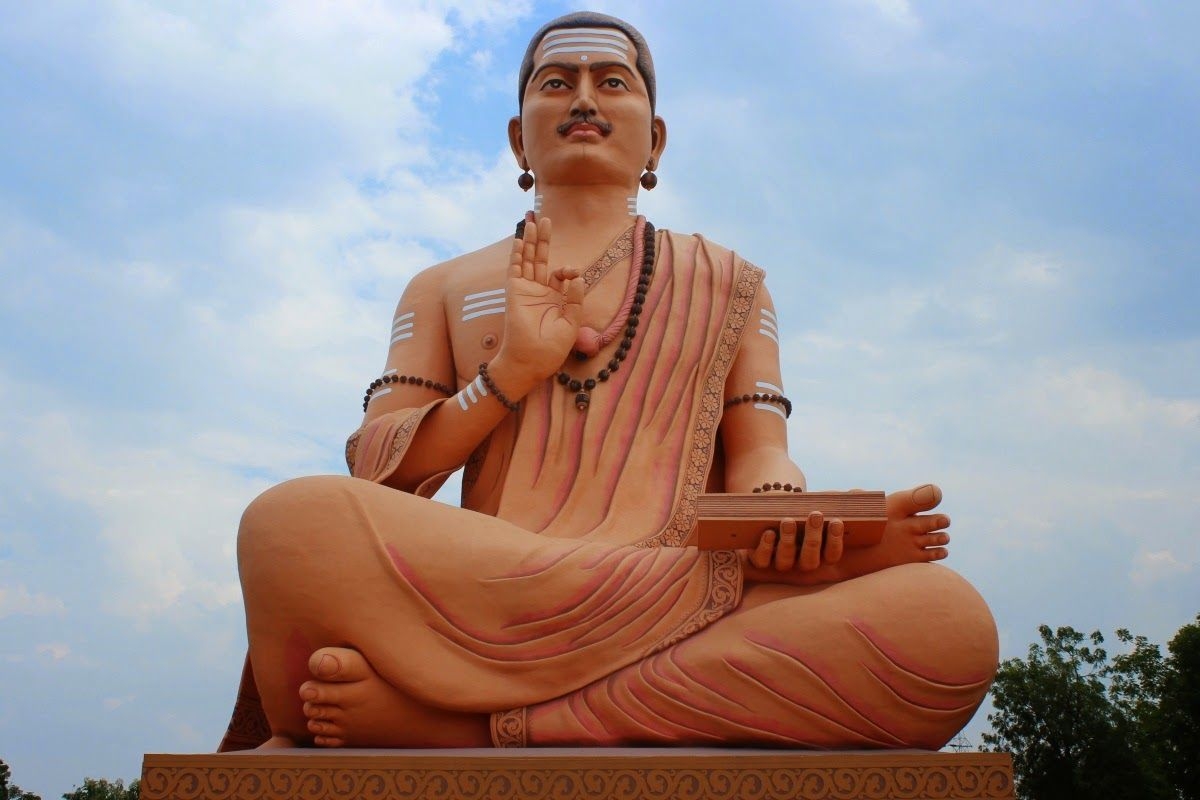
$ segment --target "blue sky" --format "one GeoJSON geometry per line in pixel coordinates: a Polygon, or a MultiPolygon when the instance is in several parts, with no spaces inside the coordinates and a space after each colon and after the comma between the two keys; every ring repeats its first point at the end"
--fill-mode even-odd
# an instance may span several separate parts
{"type": "MultiPolygon", "coordinates": [[[[404,2],[112,2],[6,4],[0,15],[0,603],[0,753],[22,787],[55,797],[87,776],[136,777],[142,753],[211,751],[226,724],[245,641],[233,545],[239,511],[265,486],[299,474],[342,471],[342,441],[358,424],[362,389],[380,369],[392,309],[407,280],[425,265],[504,237],[527,206],[505,138],[521,51],[537,24],[570,8],[558,3],[404,2]]],[[[637,23],[652,44],[669,139],[657,189],[640,206],[659,227],[701,232],[763,266],[782,321],[792,451],[816,488],[896,488],[932,480],[943,486],[955,536],[950,563],[980,588],[996,612],[1005,656],[1021,655],[1042,622],[1109,631],[1123,625],[1161,642],[1200,612],[1200,329],[1194,309],[1200,296],[1199,13],[1194,5],[1165,2],[938,2],[859,0],[756,4],[731,14],[728,4],[664,1],[646,9],[620,2],[595,5],[637,23]]]]}

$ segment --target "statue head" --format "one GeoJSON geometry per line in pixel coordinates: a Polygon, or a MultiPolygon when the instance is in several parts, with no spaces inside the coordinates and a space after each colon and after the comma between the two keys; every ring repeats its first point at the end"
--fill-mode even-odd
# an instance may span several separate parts
{"type": "Polygon", "coordinates": [[[642,35],[628,22],[594,12],[576,12],[555,19],[540,28],[528,45],[519,74],[519,115],[509,122],[510,143],[522,169],[532,169],[546,183],[621,183],[634,191],[643,169],[653,170],[666,144],[665,122],[654,114],[656,95],[655,73],[649,49],[642,35]]]}
{"type": "MultiPolygon", "coordinates": [[[[550,31],[563,31],[573,29],[608,29],[621,32],[636,51],[634,63],[646,87],[652,114],[656,106],[656,83],[653,61],[646,40],[635,27],[620,19],[596,12],[581,11],[561,16],[545,24],[533,35],[526,49],[519,74],[518,87],[518,110],[523,109],[525,90],[533,71],[538,52],[538,46],[550,31]]],[[[614,45],[619,48],[619,41],[614,37],[614,45]]]]}

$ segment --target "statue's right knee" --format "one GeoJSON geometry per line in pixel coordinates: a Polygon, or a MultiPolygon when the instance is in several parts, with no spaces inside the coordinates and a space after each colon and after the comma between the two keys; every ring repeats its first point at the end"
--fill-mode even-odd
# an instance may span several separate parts
{"type": "Polygon", "coordinates": [[[239,527],[238,542],[239,559],[282,546],[291,547],[301,544],[311,536],[320,536],[331,520],[338,517],[338,507],[345,507],[348,494],[347,484],[355,480],[344,476],[314,476],[294,479],[269,488],[252,501],[243,513],[239,527]]]}

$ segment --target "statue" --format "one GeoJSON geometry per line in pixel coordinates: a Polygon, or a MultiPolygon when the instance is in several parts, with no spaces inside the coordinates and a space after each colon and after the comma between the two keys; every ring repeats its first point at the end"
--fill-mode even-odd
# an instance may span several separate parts
{"type": "Polygon", "coordinates": [[[752,549],[703,551],[687,545],[700,494],[805,490],[805,475],[788,457],[777,318],[761,269],[706,239],[657,229],[635,212],[638,187],[651,190],[667,139],[665,122],[654,114],[656,86],[649,48],[634,27],[608,16],[581,12],[552,21],[533,37],[519,75],[519,114],[507,126],[523,189],[536,188],[535,203],[512,237],[426,270],[413,279],[396,308],[384,373],[367,390],[364,422],[346,445],[352,477],[303,477],[266,491],[244,513],[237,547],[248,622],[249,664],[226,746],[438,747],[749,744],[811,748],[940,748],[971,718],[994,677],[998,654],[995,625],[983,600],[961,577],[933,562],[946,556],[948,517],[935,511],[942,494],[933,484],[889,495],[883,540],[869,549],[843,547],[843,523],[814,514],[780,521],[752,549]],[[427,499],[458,468],[464,468],[461,509],[427,499]]]}

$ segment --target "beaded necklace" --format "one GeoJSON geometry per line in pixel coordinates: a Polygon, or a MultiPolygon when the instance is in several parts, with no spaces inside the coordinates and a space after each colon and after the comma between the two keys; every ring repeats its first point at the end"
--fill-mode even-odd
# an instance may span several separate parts
{"type": "MultiPolygon", "coordinates": [[[[633,248],[629,285],[626,298],[609,327],[602,333],[593,332],[589,336],[581,330],[580,345],[588,344],[587,350],[576,348],[575,355],[578,360],[586,360],[623,328],[624,337],[607,365],[592,378],[580,379],[560,370],[556,376],[557,383],[576,393],[575,404],[579,411],[586,411],[590,404],[590,393],[599,383],[606,382],[625,359],[636,335],[641,313],[648,291],[654,269],[655,247],[654,238],[655,228],[642,215],[635,222],[632,238],[633,248]],[[634,266],[640,259],[642,268],[635,271],[634,266]],[[598,343],[593,353],[586,352],[598,343]]],[[[523,238],[525,219],[517,223],[516,238],[523,238]]]]}

